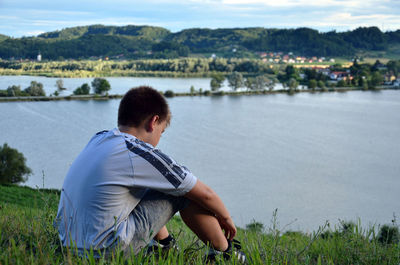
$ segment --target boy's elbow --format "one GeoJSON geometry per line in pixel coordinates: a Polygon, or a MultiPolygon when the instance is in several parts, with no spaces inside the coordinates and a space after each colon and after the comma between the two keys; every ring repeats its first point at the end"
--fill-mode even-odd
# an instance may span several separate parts
{"type": "Polygon", "coordinates": [[[198,181],[192,190],[188,192],[185,196],[190,199],[194,201],[201,202],[209,202],[215,200],[215,199],[217,195],[212,189],[203,183],[199,181],[198,181]]]}
{"type": "Polygon", "coordinates": [[[205,191],[204,192],[202,200],[203,198],[203,200],[208,202],[211,201],[215,200],[215,199],[217,195],[211,188],[207,187],[205,191]]]}

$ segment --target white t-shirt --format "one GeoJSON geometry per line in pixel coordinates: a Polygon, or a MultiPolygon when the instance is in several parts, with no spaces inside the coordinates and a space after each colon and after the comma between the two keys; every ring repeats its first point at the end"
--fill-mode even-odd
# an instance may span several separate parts
{"type": "Polygon", "coordinates": [[[123,246],[129,244],[135,232],[134,223],[130,222],[128,216],[140,201],[147,189],[152,189],[175,196],[182,196],[193,188],[197,179],[187,168],[178,164],[172,159],[151,145],[140,140],[129,134],[123,133],[117,129],[100,132],[94,136],[72,164],[64,181],[59,204],[56,222],[61,240],[64,245],[70,245],[71,240],[78,250],[91,249],[104,249],[109,247],[118,240],[123,246]]]}

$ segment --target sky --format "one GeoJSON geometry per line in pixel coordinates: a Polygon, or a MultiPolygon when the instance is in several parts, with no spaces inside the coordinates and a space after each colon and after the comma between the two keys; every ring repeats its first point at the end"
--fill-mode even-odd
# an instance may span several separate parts
{"type": "Polygon", "coordinates": [[[391,31],[400,29],[400,0],[168,0],[66,0],[0,0],[0,34],[16,37],[29,36],[34,36],[44,32],[60,30],[64,28],[97,24],[121,26],[126,25],[149,25],[163,27],[173,32],[191,28],[222,28],[245,27],[286,28],[308,27],[324,32],[334,30],[341,32],[354,29],[361,26],[377,26],[383,31],[391,31]]]}

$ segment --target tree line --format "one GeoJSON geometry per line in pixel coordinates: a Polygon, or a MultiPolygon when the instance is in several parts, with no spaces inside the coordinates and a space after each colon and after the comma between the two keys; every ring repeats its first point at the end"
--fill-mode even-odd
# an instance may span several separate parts
{"type": "Polygon", "coordinates": [[[276,74],[276,68],[257,59],[243,59],[233,58],[229,59],[221,58],[210,59],[200,58],[182,58],[178,59],[158,59],[140,60],[118,61],[94,61],[90,60],[78,61],[63,61],[41,62],[0,61],[0,68],[33,72],[51,72],[60,71],[64,72],[73,71],[85,71],[109,74],[113,72],[125,73],[134,72],[157,72],[194,73],[200,73],[219,72],[228,73],[236,71],[238,72],[257,73],[276,74]]]}
{"type": "Polygon", "coordinates": [[[7,59],[13,58],[20,59],[35,59],[39,51],[46,60],[85,59],[92,57],[103,57],[135,59],[175,58],[188,56],[199,53],[206,55],[217,54],[221,57],[248,57],[259,51],[291,52],[304,56],[352,56],[361,51],[387,51],[391,46],[400,44],[400,30],[395,31],[383,32],[378,27],[361,27],[351,31],[343,32],[321,32],[308,28],[287,29],[247,28],[202,29],[198,28],[187,29],[174,33],[161,27],[141,26],[129,26],[119,27],[113,26],[94,25],[88,26],[69,28],[59,31],[44,33],[36,37],[11,38],[4,35],[0,37],[0,58],[7,59]]]}
{"type": "MultiPolygon", "coordinates": [[[[0,90],[0,97],[18,97],[35,96],[33,97],[42,96],[47,96],[43,88],[43,84],[39,82],[31,81],[30,85],[26,88],[22,90],[20,86],[14,85],[9,86],[6,90],[0,90]]],[[[97,95],[106,95],[111,88],[111,86],[107,79],[101,78],[95,78],[91,83],[91,87],[89,84],[85,83],[75,89],[73,92],[74,95],[89,95],[91,90],[93,90],[93,93],[97,95]]],[[[62,79],[58,79],[55,86],[58,87],[52,95],[53,96],[59,96],[60,92],[67,89],[64,86],[62,79]]]]}

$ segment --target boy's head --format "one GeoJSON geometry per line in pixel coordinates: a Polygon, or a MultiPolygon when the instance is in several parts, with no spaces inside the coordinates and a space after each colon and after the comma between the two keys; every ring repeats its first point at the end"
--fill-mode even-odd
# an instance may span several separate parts
{"type": "Polygon", "coordinates": [[[170,111],[167,103],[164,97],[157,91],[151,87],[147,86],[139,86],[141,87],[132,88],[125,94],[120,103],[118,113],[118,126],[136,127],[137,128],[142,126],[156,115],[159,116],[158,122],[166,121],[168,126],[170,121],[171,117],[170,111]]]}

